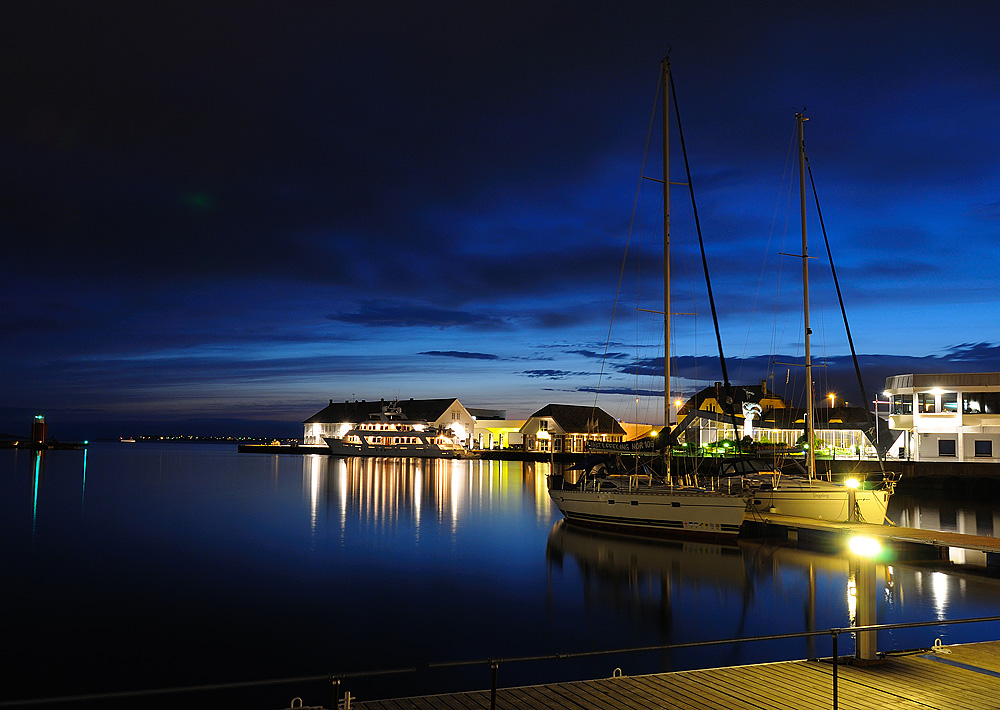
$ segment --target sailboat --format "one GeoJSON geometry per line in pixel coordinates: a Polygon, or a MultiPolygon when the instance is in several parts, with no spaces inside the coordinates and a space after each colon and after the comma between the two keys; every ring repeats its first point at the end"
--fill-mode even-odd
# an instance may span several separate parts
{"type": "Polygon", "coordinates": [[[892,491],[892,482],[877,490],[864,490],[855,478],[840,482],[820,480],[816,475],[814,421],[815,397],[812,377],[808,255],[806,208],[804,122],[808,119],[801,113],[796,113],[798,146],[801,223],[804,325],[804,359],[807,399],[805,443],[806,469],[805,475],[786,475],[772,468],[765,470],[755,467],[753,461],[733,462],[728,476],[740,476],[749,493],[749,510],[756,515],[771,513],[844,522],[864,522],[880,524],[886,519],[886,511],[892,491]]]}
{"type": "Polygon", "coordinates": [[[664,59],[661,64],[663,99],[664,299],[664,358],[665,362],[663,439],[667,439],[667,482],[656,484],[650,471],[644,478],[638,472],[628,476],[611,476],[594,473],[578,478],[567,473],[549,475],[548,488],[551,499],[570,523],[601,527],[627,532],[708,538],[733,539],[739,534],[747,505],[746,497],[695,487],[674,486],[670,476],[669,445],[670,371],[670,287],[669,116],[671,85],[669,59],[664,59]]]}

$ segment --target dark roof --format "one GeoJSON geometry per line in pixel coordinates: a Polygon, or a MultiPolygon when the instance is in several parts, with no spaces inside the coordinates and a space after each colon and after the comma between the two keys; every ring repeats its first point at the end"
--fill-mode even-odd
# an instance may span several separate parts
{"type": "Polygon", "coordinates": [[[531,417],[550,417],[564,430],[571,433],[605,433],[625,435],[626,433],[616,419],[599,407],[589,406],[554,404],[549,404],[531,415],[531,417]]]}
{"type": "MultiPolygon", "coordinates": [[[[742,416],[742,405],[745,401],[759,404],[763,399],[775,399],[784,402],[783,398],[776,393],[767,389],[764,382],[756,385],[731,385],[731,396],[733,400],[734,410],[738,416],[742,416]]],[[[692,409],[699,409],[706,400],[713,399],[718,400],[723,397],[724,386],[719,382],[715,385],[704,388],[687,401],[681,408],[680,412],[684,413],[692,409]]]]}
{"type": "MultiPolygon", "coordinates": [[[[306,420],[303,424],[318,423],[335,423],[348,422],[355,423],[368,420],[371,414],[378,414],[384,405],[392,404],[395,400],[334,402],[331,400],[330,404],[322,410],[306,420]]],[[[406,418],[431,422],[435,421],[455,402],[457,398],[444,398],[446,399],[404,400],[398,402],[406,418]]]]}

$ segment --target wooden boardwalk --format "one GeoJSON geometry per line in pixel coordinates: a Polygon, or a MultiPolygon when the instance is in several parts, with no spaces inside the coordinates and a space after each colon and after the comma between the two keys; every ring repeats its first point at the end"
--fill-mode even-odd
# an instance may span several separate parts
{"type": "MultiPolygon", "coordinates": [[[[670,710],[820,710],[833,708],[833,665],[828,661],[806,660],[773,663],[498,689],[496,706],[498,710],[583,710],[593,708],[612,710],[647,710],[654,707],[670,710]]],[[[838,665],[838,707],[843,710],[983,710],[1000,708],[1000,641],[951,646],[938,652],[889,657],[882,663],[866,666],[838,665]]],[[[490,691],[482,691],[351,703],[356,710],[490,710],[490,691]]]]}

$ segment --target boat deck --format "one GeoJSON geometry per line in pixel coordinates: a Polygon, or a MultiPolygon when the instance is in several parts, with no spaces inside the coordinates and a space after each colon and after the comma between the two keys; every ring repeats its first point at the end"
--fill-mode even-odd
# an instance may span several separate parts
{"type": "MultiPolygon", "coordinates": [[[[793,710],[833,708],[833,667],[829,660],[804,660],[742,666],[497,689],[496,706],[499,710],[582,710],[592,708],[615,710],[646,710],[651,707],[681,710],[793,710]]],[[[873,666],[838,665],[838,705],[841,710],[874,710],[884,708],[934,710],[984,710],[1000,706],[1000,641],[951,646],[942,651],[891,657],[873,666]]],[[[490,691],[482,691],[351,703],[356,710],[486,710],[490,709],[490,691]]]]}

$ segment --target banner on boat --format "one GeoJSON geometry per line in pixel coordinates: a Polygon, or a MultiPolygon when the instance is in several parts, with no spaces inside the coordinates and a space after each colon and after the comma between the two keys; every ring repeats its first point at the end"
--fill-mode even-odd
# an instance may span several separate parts
{"type": "Polygon", "coordinates": [[[657,450],[656,445],[657,441],[655,438],[646,438],[623,442],[591,441],[586,441],[586,451],[593,453],[655,453],[657,450]]]}

